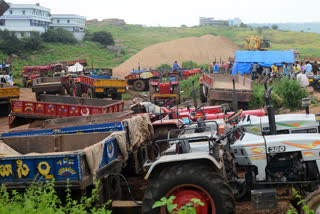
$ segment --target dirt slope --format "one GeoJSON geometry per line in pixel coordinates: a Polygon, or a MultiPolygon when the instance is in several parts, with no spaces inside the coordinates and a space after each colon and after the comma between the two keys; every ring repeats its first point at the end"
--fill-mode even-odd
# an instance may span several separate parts
{"type": "Polygon", "coordinates": [[[219,62],[221,57],[222,61],[228,61],[229,57],[234,57],[234,51],[240,49],[228,39],[222,36],[205,35],[201,37],[192,37],[174,40],[169,42],[155,44],[144,49],[133,56],[119,66],[113,69],[113,75],[117,77],[123,77],[127,75],[132,68],[137,69],[140,62],[141,69],[149,69],[150,67],[154,68],[160,65],[165,63],[171,65],[176,59],[181,66],[182,61],[186,61],[191,60],[197,63],[212,63],[216,58],[219,62]]]}

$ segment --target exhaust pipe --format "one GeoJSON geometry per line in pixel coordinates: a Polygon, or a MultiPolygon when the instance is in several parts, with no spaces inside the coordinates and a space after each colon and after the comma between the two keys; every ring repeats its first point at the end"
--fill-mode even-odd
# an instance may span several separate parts
{"type": "Polygon", "coordinates": [[[265,79],[264,85],[265,87],[265,98],[267,106],[268,115],[269,125],[270,133],[271,135],[275,135],[276,133],[276,128],[275,115],[274,108],[272,104],[271,96],[271,92],[273,88],[272,86],[271,86],[268,91],[267,81],[269,77],[267,76],[265,79]]]}

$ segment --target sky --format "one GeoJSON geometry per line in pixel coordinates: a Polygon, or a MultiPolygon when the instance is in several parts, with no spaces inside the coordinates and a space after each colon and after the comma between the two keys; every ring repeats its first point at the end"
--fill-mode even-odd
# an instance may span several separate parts
{"type": "Polygon", "coordinates": [[[40,3],[41,6],[50,8],[52,14],[76,14],[84,16],[89,20],[95,18],[99,20],[107,18],[117,18],[124,19],[127,24],[141,24],[149,26],[178,26],[185,25],[190,26],[199,25],[199,16],[208,17],[213,17],[216,19],[231,19],[238,16],[244,23],[275,23],[298,22],[320,22],[320,11],[319,13],[320,4],[320,0],[275,0],[92,0],[88,1],[80,0],[4,0],[11,3],[20,4],[26,3],[31,4],[40,3]]]}

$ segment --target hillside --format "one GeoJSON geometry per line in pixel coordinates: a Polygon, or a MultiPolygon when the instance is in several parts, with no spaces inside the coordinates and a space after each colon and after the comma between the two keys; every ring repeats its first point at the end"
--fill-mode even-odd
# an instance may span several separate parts
{"type": "MultiPolygon", "coordinates": [[[[36,65],[65,60],[71,60],[83,58],[87,58],[90,63],[93,61],[95,67],[116,67],[132,56],[148,46],[159,43],[171,41],[177,39],[191,37],[199,37],[208,34],[224,36],[232,41],[242,49],[245,49],[245,36],[255,34],[272,41],[273,50],[283,50],[294,49],[299,51],[302,56],[320,56],[320,35],[315,33],[290,32],[286,31],[268,30],[263,30],[260,36],[255,28],[233,28],[225,26],[221,27],[211,27],[213,26],[204,27],[144,27],[136,25],[112,26],[105,24],[96,23],[86,26],[89,33],[103,30],[111,32],[116,41],[116,45],[122,49],[121,53],[113,53],[96,43],[86,41],[73,45],[51,44],[45,44],[46,47],[43,50],[26,54],[22,58],[11,57],[12,63],[17,71],[27,65],[36,65]]],[[[6,59],[7,56],[0,54],[1,59],[6,59]]]]}

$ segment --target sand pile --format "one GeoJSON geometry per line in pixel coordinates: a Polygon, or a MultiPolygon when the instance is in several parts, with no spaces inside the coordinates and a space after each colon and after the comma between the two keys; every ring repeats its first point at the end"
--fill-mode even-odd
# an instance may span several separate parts
{"type": "Polygon", "coordinates": [[[180,66],[183,61],[191,60],[199,64],[208,63],[212,63],[216,57],[217,61],[220,61],[220,56],[223,62],[227,62],[230,57],[234,57],[234,51],[240,49],[228,39],[222,36],[205,35],[201,37],[194,37],[179,39],[172,41],[163,43],[159,43],[148,47],[139,52],[117,67],[113,69],[113,74],[114,76],[123,78],[124,76],[128,75],[130,70],[138,68],[139,62],[141,69],[146,68],[144,69],[154,68],[162,64],[167,64],[171,65],[176,59],[180,66]]]}

